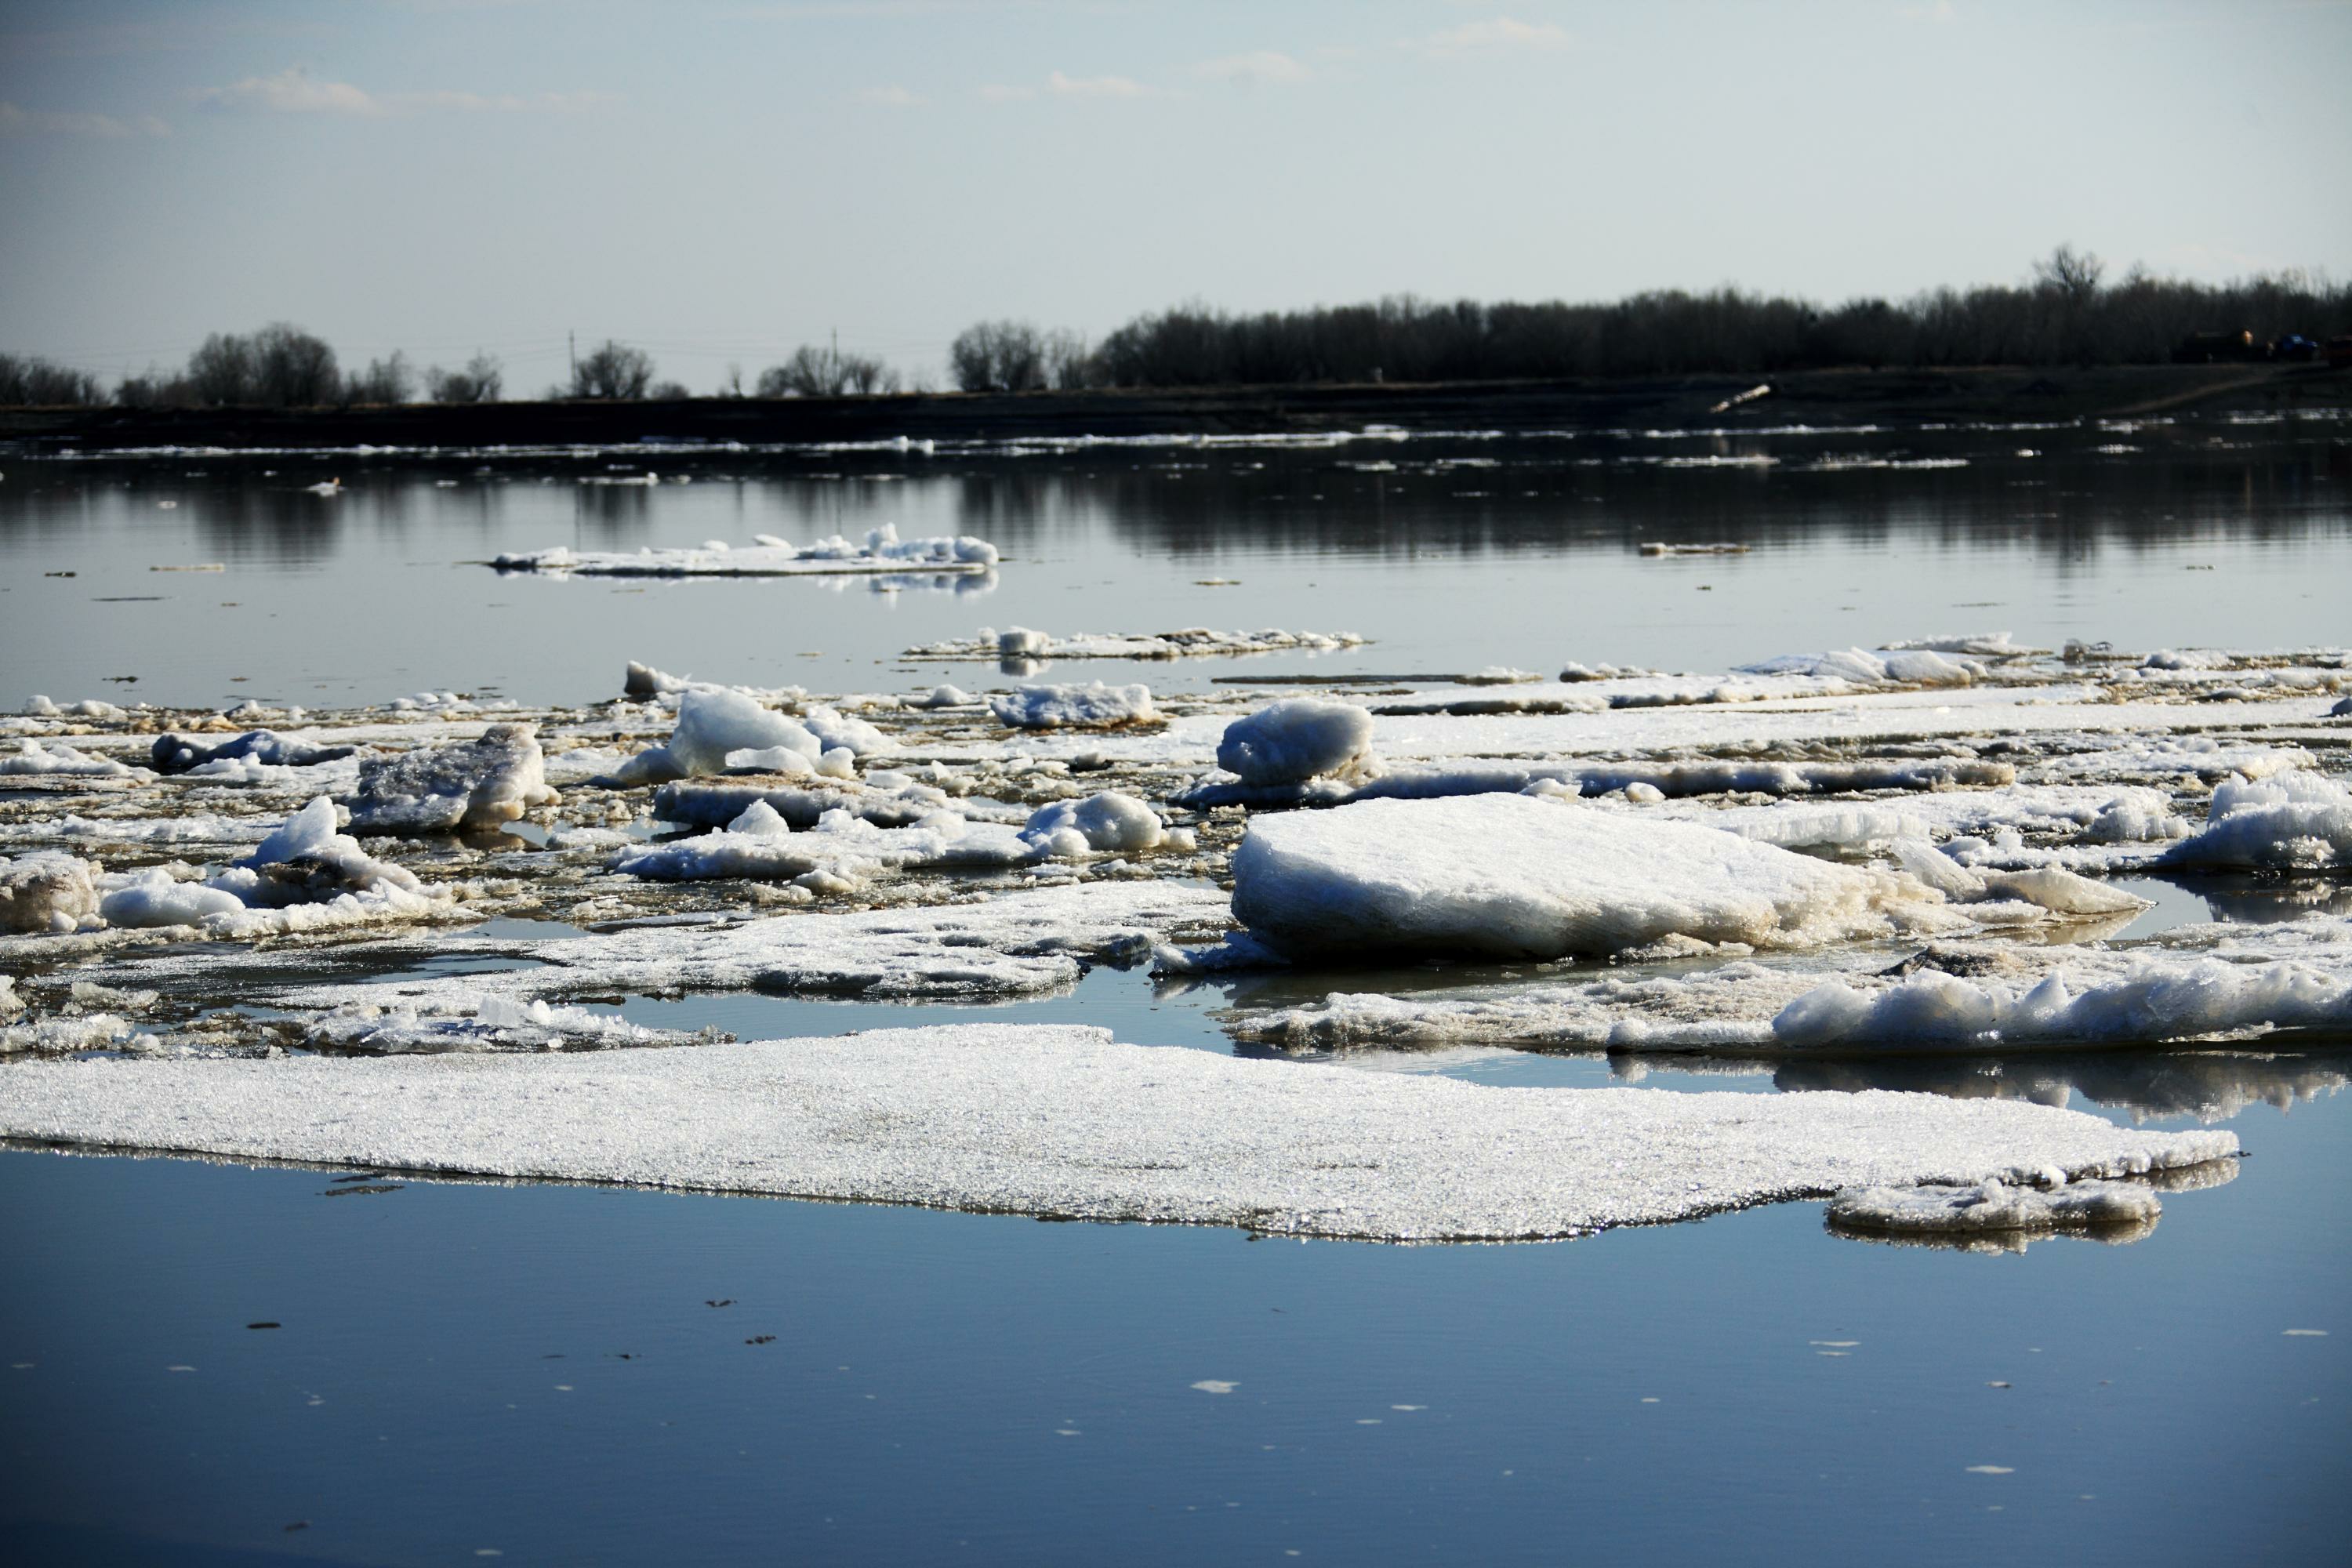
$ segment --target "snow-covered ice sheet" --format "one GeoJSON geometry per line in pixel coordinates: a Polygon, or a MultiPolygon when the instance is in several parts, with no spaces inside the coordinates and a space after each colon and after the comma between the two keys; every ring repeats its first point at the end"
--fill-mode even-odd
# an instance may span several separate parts
{"type": "Polygon", "coordinates": [[[1545,1239],[1848,1189],[2125,1176],[2232,1157],[2238,1142],[2228,1131],[2138,1132],[2075,1111],[1910,1094],[1689,1095],[1639,1089],[1503,1089],[1438,1079],[1355,1072],[1113,1043],[1108,1031],[1070,1026],[961,1026],[822,1038],[577,1055],[454,1055],[352,1060],[37,1062],[0,1067],[0,1133],[24,1139],[446,1173],[623,1183],[1085,1218],[1221,1225],[1275,1234],[1410,1241],[1545,1239]]]}

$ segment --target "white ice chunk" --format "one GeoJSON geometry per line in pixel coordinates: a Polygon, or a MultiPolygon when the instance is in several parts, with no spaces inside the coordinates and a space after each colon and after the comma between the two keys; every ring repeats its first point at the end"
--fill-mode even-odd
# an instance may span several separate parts
{"type": "Polygon", "coordinates": [[[29,738],[19,741],[14,752],[0,752],[0,776],[121,776],[130,771],[122,763],[82,751],[60,741],[44,742],[29,738]]]}
{"type": "Polygon", "coordinates": [[[1314,698],[1297,698],[1280,701],[1228,724],[1216,752],[1219,766],[1238,776],[1245,786],[1301,782],[1322,775],[1359,773],[1370,756],[1373,728],[1370,715],[1358,705],[1314,698]]]}
{"type": "Polygon", "coordinates": [[[2061,1184],[2044,1191],[1990,1179],[1977,1184],[1939,1184],[1904,1187],[1871,1186],[1841,1190],[1828,1205],[1827,1218],[1835,1225],[1870,1231],[1955,1234],[2151,1224],[2162,1207],[2155,1188],[2141,1183],[2094,1180],[2061,1184]]]}
{"type": "Polygon", "coordinates": [[[1411,802],[1383,801],[1254,819],[1233,861],[1235,917],[1285,952],[1423,952],[1536,959],[1617,952],[1672,934],[1761,946],[1798,946],[1890,931],[1898,915],[1941,900],[1914,881],[1880,871],[1833,865],[1700,826],[1511,795],[1411,802]]]}
{"type": "Polygon", "coordinates": [[[1161,717],[1153,705],[1149,688],[1141,684],[1112,686],[1097,681],[1083,685],[1024,684],[1015,692],[989,698],[990,708],[1003,724],[1020,729],[1099,728],[1159,723],[1161,717]]]}
{"type": "Polygon", "coordinates": [[[362,760],[351,811],[353,833],[389,833],[492,828],[521,818],[530,808],[554,803],[559,797],[545,781],[543,754],[533,728],[524,724],[492,725],[473,742],[362,760]]]}
{"type": "Polygon", "coordinates": [[[74,856],[55,852],[37,852],[15,858],[0,858],[0,933],[38,933],[72,931],[99,911],[99,898],[92,879],[98,866],[74,856]]]}
{"type": "Polygon", "coordinates": [[[2169,864],[2315,869],[2352,866],[2352,793],[2342,783],[2315,773],[2293,770],[2254,782],[2235,776],[2219,785],[2213,793],[2206,826],[2168,850],[2164,858],[2169,864]]]}
{"type": "Polygon", "coordinates": [[[1021,836],[1036,845],[1055,844],[1061,835],[1076,835],[1079,854],[1148,850],[1159,847],[1167,837],[1164,822],[1144,802],[1122,792],[1097,793],[1082,800],[1055,802],[1034,814],[1021,836]]]}

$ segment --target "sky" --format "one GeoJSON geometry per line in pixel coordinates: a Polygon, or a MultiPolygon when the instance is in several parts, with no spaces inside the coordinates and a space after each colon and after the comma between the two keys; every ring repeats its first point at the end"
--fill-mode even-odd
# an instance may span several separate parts
{"type": "Polygon", "coordinates": [[[2124,265],[2208,280],[2289,267],[2352,270],[2352,4],[2342,0],[1998,4],[1986,0],[1821,0],[1812,4],[1121,0],[876,0],[873,4],[472,0],[310,0],[310,4],[0,0],[0,350],[40,353],[113,376],[181,360],[208,332],[289,319],[329,339],[348,366],[401,348],[419,365],[499,354],[514,396],[562,378],[568,339],[633,342],[697,391],[830,340],[941,384],[948,342],[976,320],[1013,317],[1098,337],[1138,314],[1188,301],[1241,311],[1381,298],[1588,300],[1726,284],[1825,300],[2024,279],[2034,258],[2066,241],[2124,265]]]}

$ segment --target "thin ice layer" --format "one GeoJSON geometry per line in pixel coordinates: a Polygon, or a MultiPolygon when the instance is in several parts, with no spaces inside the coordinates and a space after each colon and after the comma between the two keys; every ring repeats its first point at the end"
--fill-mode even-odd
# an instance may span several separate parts
{"type": "Polygon", "coordinates": [[[0,1068],[0,1134],[52,1141],[504,1176],[588,1180],[1088,1218],[1225,1225],[1272,1233],[1412,1241],[1554,1237],[1857,1187],[2122,1176],[2228,1158],[2238,1147],[2228,1131],[2146,1132],[2047,1107],[1907,1094],[1690,1095],[1636,1089],[1504,1089],[1439,1079],[1360,1073],[1113,1043],[1106,1030],[1034,1026],[961,1026],[842,1037],[584,1055],[30,1064],[0,1068]]]}

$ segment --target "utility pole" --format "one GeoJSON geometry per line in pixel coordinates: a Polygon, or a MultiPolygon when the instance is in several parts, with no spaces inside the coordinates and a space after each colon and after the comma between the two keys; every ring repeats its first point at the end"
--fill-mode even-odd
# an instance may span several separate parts
{"type": "Polygon", "coordinates": [[[573,385],[577,384],[576,329],[567,329],[567,351],[568,371],[573,385]]]}

